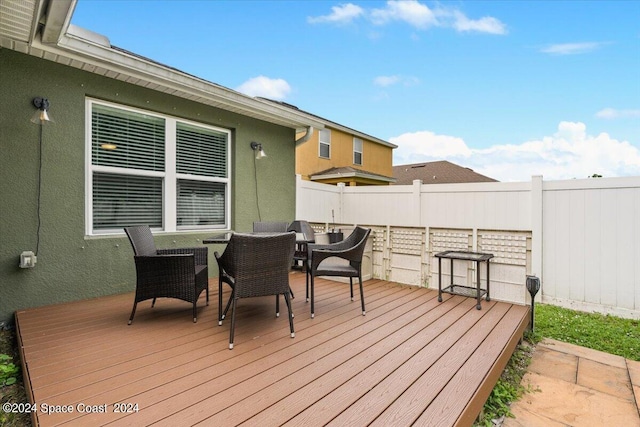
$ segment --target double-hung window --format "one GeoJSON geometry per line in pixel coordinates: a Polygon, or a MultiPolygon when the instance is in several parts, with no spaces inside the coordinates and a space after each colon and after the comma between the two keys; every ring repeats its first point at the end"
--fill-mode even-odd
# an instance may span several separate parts
{"type": "Polygon", "coordinates": [[[319,132],[319,157],[325,158],[329,159],[331,150],[331,131],[328,129],[321,129],[319,132]]]}
{"type": "Polygon", "coordinates": [[[363,143],[362,139],[353,137],[353,164],[356,165],[360,165],[361,167],[363,160],[363,143]]]}
{"type": "Polygon", "coordinates": [[[153,228],[168,231],[227,228],[229,223],[230,177],[230,131],[173,117],[88,99],[87,104],[87,171],[86,234],[91,235],[121,233],[124,226],[147,225],[153,228]]]}

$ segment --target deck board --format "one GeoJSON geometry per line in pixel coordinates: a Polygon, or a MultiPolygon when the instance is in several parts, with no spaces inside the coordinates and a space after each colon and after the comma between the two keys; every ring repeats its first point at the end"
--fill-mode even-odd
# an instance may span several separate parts
{"type": "Polygon", "coordinates": [[[290,339],[285,304],[281,301],[281,317],[275,318],[274,297],[239,300],[234,349],[228,351],[229,319],[217,326],[217,279],[210,280],[210,305],[205,307],[204,296],[198,303],[198,322],[193,324],[188,303],[161,298],[153,309],[148,302],[140,303],[132,326],[127,325],[134,294],[128,294],[18,311],[16,317],[27,386],[37,405],[73,405],[73,413],[37,414],[34,421],[39,426],[134,425],[184,426],[197,425],[289,425],[294,426],[337,425],[471,425],[528,323],[528,307],[493,301],[483,301],[482,310],[476,310],[474,299],[448,295],[438,304],[436,291],[379,280],[365,281],[366,316],[362,316],[358,292],[351,302],[347,284],[321,279],[316,280],[316,318],[310,319],[303,273],[291,273],[291,285],[297,298],[292,300],[296,338],[290,339]],[[118,402],[137,403],[139,412],[128,414],[114,413],[111,406],[106,413],[82,414],[76,405],[111,405],[118,402]]]}

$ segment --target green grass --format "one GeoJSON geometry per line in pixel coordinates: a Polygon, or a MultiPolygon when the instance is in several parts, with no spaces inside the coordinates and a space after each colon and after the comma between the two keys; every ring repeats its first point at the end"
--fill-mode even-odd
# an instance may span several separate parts
{"type": "MultiPolygon", "coordinates": [[[[23,384],[22,377],[20,370],[20,357],[17,347],[15,335],[13,330],[8,330],[0,327],[0,404],[5,403],[26,403],[28,402],[23,384]]],[[[0,409],[0,426],[7,427],[30,427],[32,424],[29,414],[22,414],[8,413],[0,409]]]]}
{"type": "Polygon", "coordinates": [[[631,360],[640,361],[640,320],[625,319],[614,316],[580,312],[545,304],[537,304],[535,311],[535,335],[539,337],[550,338],[624,357],[631,360]]]}

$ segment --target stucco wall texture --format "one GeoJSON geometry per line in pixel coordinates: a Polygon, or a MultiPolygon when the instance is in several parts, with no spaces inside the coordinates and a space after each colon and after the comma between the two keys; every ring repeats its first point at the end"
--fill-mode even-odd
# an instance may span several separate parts
{"type": "MultiPolygon", "coordinates": [[[[19,309],[131,291],[135,289],[135,272],[132,250],[126,236],[90,237],[85,234],[85,99],[90,97],[191,120],[232,130],[231,159],[231,229],[247,232],[258,217],[258,199],[262,220],[293,221],[295,213],[295,130],[261,121],[42,59],[0,48],[0,322],[12,322],[14,312],[19,309]],[[20,252],[28,250],[36,251],[38,229],[39,126],[28,121],[35,111],[31,101],[36,96],[48,98],[51,104],[50,113],[55,122],[43,127],[40,205],[40,234],[37,264],[32,270],[18,268],[20,252]],[[251,141],[261,142],[269,157],[254,162],[254,153],[249,146],[251,141]]],[[[182,247],[202,244],[201,240],[214,232],[157,233],[157,247],[182,247]]],[[[209,276],[218,276],[213,251],[225,248],[213,245],[209,249],[209,276]]]]}

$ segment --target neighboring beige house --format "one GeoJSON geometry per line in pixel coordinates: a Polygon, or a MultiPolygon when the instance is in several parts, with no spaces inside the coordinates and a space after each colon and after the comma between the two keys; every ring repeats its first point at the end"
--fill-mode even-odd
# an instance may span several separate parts
{"type": "Polygon", "coordinates": [[[334,184],[342,182],[349,186],[364,185],[388,185],[394,182],[392,167],[393,150],[398,146],[380,139],[301,110],[290,104],[274,101],[270,101],[304,113],[324,123],[324,129],[315,129],[305,132],[301,132],[296,135],[297,144],[296,149],[296,174],[301,175],[302,179],[323,183],[334,184]]]}
{"type": "Polygon", "coordinates": [[[428,162],[393,166],[393,175],[396,180],[395,185],[408,185],[412,184],[414,180],[420,179],[424,184],[447,183],[495,182],[498,181],[494,179],[475,172],[471,169],[457,165],[448,161],[435,161],[428,162]]]}

